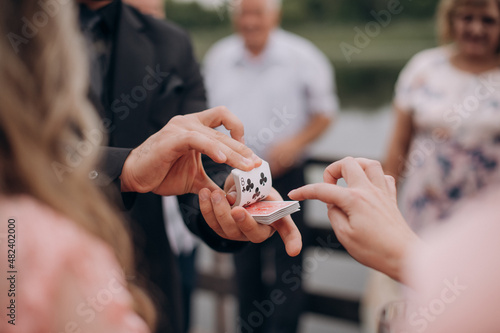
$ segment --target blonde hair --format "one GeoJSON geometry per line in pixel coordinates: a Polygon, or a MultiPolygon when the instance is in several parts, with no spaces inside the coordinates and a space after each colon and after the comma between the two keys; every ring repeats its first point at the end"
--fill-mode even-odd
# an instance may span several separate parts
{"type": "MultiPolygon", "coordinates": [[[[108,243],[114,250],[115,254],[127,277],[135,277],[133,253],[130,237],[123,223],[99,189],[89,180],[88,175],[97,162],[100,141],[105,134],[95,135],[99,128],[97,114],[87,99],[88,85],[86,59],[82,41],[76,25],[76,12],[73,1],[64,2],[45,0],[3,0],[0,5],[0,35],[5,37],[0,40],[0,194],[5,195],[27,194],[66,216],[86,231],[108,243]]],[[[128,287],[134,299],[136,311],[153,327],[155,322],[155,311],[150,300],[134,281],[128,281],[128,287]]]]}
{"type": "Polygon", "coordinates": [[[437,25],[438,37],[441,44],[446,44],[454,42],[453,27],[453,18],[458,8],[465,6],[483,7],[491,2],[496,3],[500,10],[500,0],[441,0],[438,7],[437,16],[437,25]]]}

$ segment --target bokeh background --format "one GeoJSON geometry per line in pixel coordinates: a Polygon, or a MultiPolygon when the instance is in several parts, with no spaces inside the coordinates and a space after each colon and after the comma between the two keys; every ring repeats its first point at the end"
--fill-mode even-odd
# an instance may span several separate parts
{"type": "MultiPolygon", "coordinates": [[[[322,138],[311,146],[311,156],[317,160],[331,161],[348,156],[360,156],[383,160],[392,127],[391,102],[394,88],[399,72],[412,56],[422,50],[439,45],[435,33],[436,0],[283,0],[282,27],[312,41],[330,60],[335,69],[338,94],[341,104],[341,112],[335,123],[322,138]],[[357,51],[346,58],[341,45],[356,47],[357,51]],[[397,8],[398,14],[387,15],[390,8],[397,8]],[[364,38],[359,36],[359,31],[365,34],[364,38]]],[[[362,299],[366,286],[369,270],[356,262],[345,252],[307,248],[305,252],[306,258],[317,264],[305,272],[305,289],[311,293],[357,301],[362,299]],[[326,253],[328,260],[316,260],[326,253]],[[322,251],[320,257],[317,251],[322,251]]],[[[234,0],[167,0],[165,4],[167,18],[181,26],[190,33],[198,60],[202,63],[203,56],[214,42],[232,33],[231,11],[234,0]]],[[[212,333],[235,332],[236,304],[234,298],[201,288],[194,293],[193,312],[193,333],[212,333]]],[[[311,333],[356,333],[365,332],[359,323],[313,313],[305,313],[301,318],[300,331],[311,333]]],[[[228,255],[216,254],[203,245],[198,254],[197,265],[200,272],[229,278],[232,274],[232,261],[228,255]]],[[[306,202],[310,207],[306,222],[312,227],[330,229],[324,205],[317,202],[306,202]]],[[[307,182],[321,182],[324,165],[312,163],[307,170],[307,182]]]]}
{"type": "MultiPolygon", "coordinates": [[[[434,17],[437,0],[355,0],[283,0],[282,27],[310,40],[332,61],[336,70],[338,93],[344,109],[358,107],[368,110],[377,108],[390,102],[395,81],[400,70],[413,54],[419,51],[436,45],[434,17]],[[403,9],[400,14],[391,15],[389,25],[380,28],[380,33],[372,38],[368,46],[352,56],[352,61],[348,62],[340,48],[342,42],[355,46],[356,27],[364,31],[367,23],[376,21],[372,11],[379,13],[388,9],[391,3],[403,9]]],[[[195,45],[195,50],[200,60],[211,45],[219,39],[231,33],[231,24],[230,13],[232,0],[169,0],[165,2],[167,17],[189,31],[195,45]]]]}

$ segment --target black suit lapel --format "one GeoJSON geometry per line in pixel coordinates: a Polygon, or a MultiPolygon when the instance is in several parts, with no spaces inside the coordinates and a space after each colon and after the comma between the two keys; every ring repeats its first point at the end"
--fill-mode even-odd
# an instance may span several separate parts
{"type": "Polygon", "coordinates": [[[147,122],[151,100],[152,91],[147,89],[148,84],[144,82],[146,77],[155,69],[155,58],[154,47],[144,32],[143,22],[137,17],[132,9],[120,3],[120,12],[114,52],[114,68],[112,73],[114,86],[113,86],[109,105],[112,115],[115,128],[110,135],[113,146],[133,148],[146,139],[148,135],[147,122]]]}

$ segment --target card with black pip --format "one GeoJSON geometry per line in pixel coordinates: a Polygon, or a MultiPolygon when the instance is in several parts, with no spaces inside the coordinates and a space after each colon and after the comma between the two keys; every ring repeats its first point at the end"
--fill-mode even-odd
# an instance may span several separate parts
{"type": "Polygon", "coordinates": [[[295,212],[300,210],[300,204],[296,201],[268,201],[262,202],[270,193],[272,189],[272,179],[269,164],[264,160],[261,166],[248,172],[236,169],[231,170],[234,179],[237,192],[237,198],[233,207],[238,206],[244,207],[258,223],[269,225],[278,220],[295,212]]]}
{"type": "Polygon", "coordinates": [[[269,165],[265,160],[259,167],[247,172],[237,169],[232,169],[232,174],[235,182],[237,193],[237,198],[233,207],[237,206],[241,206],[245,207],[264,199],[270,194],[272,187],[272,182],[271,173],[269,165]]]}

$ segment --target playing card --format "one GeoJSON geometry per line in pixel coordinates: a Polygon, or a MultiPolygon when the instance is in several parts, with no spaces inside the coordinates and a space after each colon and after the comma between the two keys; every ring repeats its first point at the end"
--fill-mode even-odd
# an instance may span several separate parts
{"type": "Polygon", "coordinates": [[[245,208],[252,216],[257,222],[264,224],[271,224],[277,220],[289,215],[301,209],[298,201],[261,201],[246,207],[245,208]]]}
{"type": "Polygon", "coordinates": [[[248,172],[233,168],[232,173],[236,187],[237,193],[236,203],[232,206],[247,206],[264,199],[268,196],[272,189],[272,180],[269,165],[267,162],[263,161],[260,167],[254,169],[248,172]]]}
{"type": "Polygon", "coordinates": [[[296,201],[260,201],[244,208],[254,217],[259,216],[266,217],[264,216],[269,216],[274,213],[278,211],[296,203],[296,201]]]}
{"type": "Polygon", "coordinates": [[[296,201],[261,201],[268,196],[272,189],[272,179],[269,164],[263,161],[261,166],[248,172],[236,169],[231,170],[234,179],[237,192],[237,196],[236,201],[233,207],[240,206],[245,207],[247,210],[257,222],[268,225],[299,210],[301,205],[296,201]]]}

